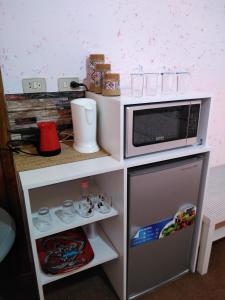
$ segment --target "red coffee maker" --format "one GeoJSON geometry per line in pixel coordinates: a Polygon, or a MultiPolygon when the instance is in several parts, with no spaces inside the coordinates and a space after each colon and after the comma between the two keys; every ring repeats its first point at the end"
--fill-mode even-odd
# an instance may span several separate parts
{"type": "Polygon", "coordinates": [[[39,136],[40,134],[39,140],[39,144],[38,151],[41,156],[53,156],[59,154],[61,151],[61,149],[57,132],[56,127],[56,123],[53,121],[45,121],[41,122],[38,122],[37,125],[39,129],[39,136]]]}

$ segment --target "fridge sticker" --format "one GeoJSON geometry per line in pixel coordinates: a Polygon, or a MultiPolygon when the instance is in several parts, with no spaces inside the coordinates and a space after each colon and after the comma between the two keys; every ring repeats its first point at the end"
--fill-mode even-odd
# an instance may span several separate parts
{"type": "Polygon", "coordinates": [[[179,209],[173,217],[165,219],[153,224],[140,228],[131,240],[131,242],[130,247],[134,247],[143,244],[156,240],[166,237],[175,232],[185,228],[188,226],[192,225],[195,219],[197,210],[196,206],[189,204],[188,204],[179,208],[179,209]]]}

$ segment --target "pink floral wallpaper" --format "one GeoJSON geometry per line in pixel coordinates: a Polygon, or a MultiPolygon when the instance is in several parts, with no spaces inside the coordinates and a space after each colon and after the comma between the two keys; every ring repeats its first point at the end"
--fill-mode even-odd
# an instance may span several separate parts
{"type": "Polygon", "coordinates": [[[57,91],[57,78],[78,75],[82,81],[86,75],[86,57],[91,53],[104,53],[113,67],[113,71],[122,73],[122,86],[126,81],[127,75],[141,66],[145,72],[180,71],[188,71],[192,74],[191,81],[192,89],[207,91],[214,96],[213,101],[208,140],[209,144],[212,148],[211,165],[225,164],[225,16],[225,0],[157,0],[86,0],[78,1],[70,0],[40,1],[20,0],[0,0],[0,65],[2,69],[5,93],[22,93],[21,79],[29,77],[46,77],[48,91],[57,91]]]}

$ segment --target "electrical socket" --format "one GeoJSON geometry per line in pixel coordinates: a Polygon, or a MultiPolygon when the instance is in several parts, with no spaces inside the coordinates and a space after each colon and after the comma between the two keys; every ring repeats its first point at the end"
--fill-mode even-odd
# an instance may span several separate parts
{"type": "MultiPolygon", "coordinates": [[[[75,81],[79,83],[79,78],[77,77],[73,77],[69,78],[58,78],[58,90],[61,91],[72,91],[77,90],[70,87],[70,83],[73,81],[75,81]]],[[[78,89],[79,91],[79,88],[78,89]]]]}
{"type": "Polygon", "coordinates": [[[24,94],[25,93],[39,93],[46,92],[46,82],[45,78],[25,78],[27,79],[22,79],[22,85],[24,94]]]}

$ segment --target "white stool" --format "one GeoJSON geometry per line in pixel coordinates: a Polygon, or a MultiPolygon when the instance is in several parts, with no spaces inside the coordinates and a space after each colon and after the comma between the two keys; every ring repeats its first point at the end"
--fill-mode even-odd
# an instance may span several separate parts
{"type": "Polygon", "coordinates": [[[210,257],[212,245],[213,242],[224,237],[225,237],[225,165],[224,165],[210,169],[208,185],[206,192],[206,202],[203,208],[203,220],[202,229],[198,259],[197,266],[197,271],[202,275],[207,273],[210,257]]]}

